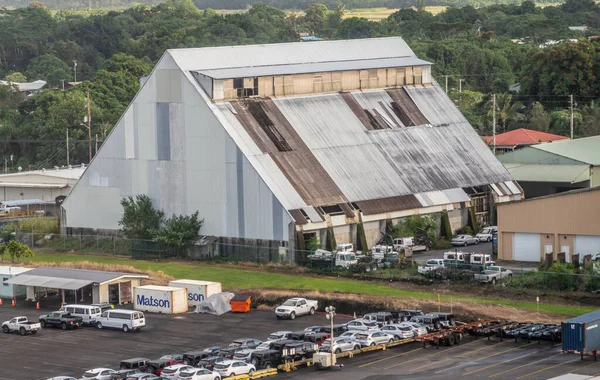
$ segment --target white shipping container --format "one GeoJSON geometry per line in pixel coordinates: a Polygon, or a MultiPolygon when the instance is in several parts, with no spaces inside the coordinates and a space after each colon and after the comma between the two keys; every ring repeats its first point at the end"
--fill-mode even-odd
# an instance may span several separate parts
{"type": "Polygon", "coordinates": [[[170,314],[183,313],[188,311],[187,292],[186,290],[178,287],[172,287],[148,285],[146,286],[134,287],[134,309],[142,311],[170,314]]]}
{"type": "Polygon", "coordinates": [[[169,282],[169,286],[174,287],[187,289],[187,300],[189,306],[194,306],[198,305],[203,301],[212,295],[218,293],[222,291],[221,283],[217,282],[190,280],[183,279],[181,280],[175,280],[169,282]]]}

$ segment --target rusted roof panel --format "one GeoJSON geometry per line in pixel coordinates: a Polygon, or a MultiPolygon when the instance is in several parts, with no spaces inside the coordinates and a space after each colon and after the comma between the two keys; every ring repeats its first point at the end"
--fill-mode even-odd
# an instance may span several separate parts
{"type": "Polygon", "coordinates": [[[346,216],[351,218],[356,216],[352,208],[346,203],[341,203],[337,205],[342,209],[342,210],[346,216]]]}
{"type": "Polygon", "coordinates": [[[398,115],[406,126],[414,126],[425,125],[430,123],[408,94],[405,88],[386,89],[387,94],[393,99],[392,107],[397,115],[398,115]]]}
{"type": "Polygon", "coordinates": [[[411,209],[417,209],[423,207],[419,201],[414,195],[410,194],[410,195],[399,196],[380,199],[356,202],[362,213],[366,215],[371,215],[395,211],[399,211],[411,209]]]}
{"type": "Polygon", "coordinates": [[[404,125],[399,117],[395,112],[392,105],[393,100],[385,91],[377,90],[379,91],[351,92],[352,97],[362,110],[371,114],[373,118],[382,119],[384,127],[382,128],[374,128],[376,129],[399,128],[404,127],[404,125]]]}
{"type": "Polygon", "coordinates": [[[289,212],[292,217],[297,225],[301,225],[308,224],[308,220],[307,220],[299,209],[294,209],[296,210],[289,210],[289,212]]]}

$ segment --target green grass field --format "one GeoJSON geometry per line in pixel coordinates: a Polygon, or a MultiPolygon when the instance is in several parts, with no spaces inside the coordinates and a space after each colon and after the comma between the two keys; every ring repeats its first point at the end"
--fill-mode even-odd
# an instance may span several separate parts
{"type": "MultiPolygon", "coordinates": [[[[422,300],[437,301],[437,294],[399,289],[378,284],[346,279],[326,277],[322,278],[238,269],[225,268],[214,265],[204,265],[200,262],[191,263],[169,262],[155,262],[139,260],[129,260],[107,256],[72,255],[64,254],[47,254],[37,253],[32,262],[48,262],[61,263],[86,261],[105,264],[130,265],[142,271],[160,271],[175,278],[214,281],[221,282],[225,289],[261,289],[298,290],[329,292],[337,292],[357,294],[412,298],[422,300]]],[[[499,305],[533,311],[537,311],[537,306],[535,302],[528,302],[482,298],[474,298],[455,295],[451,296],[441,295],[442,301],[469,301],[482,304],[499,305]]],[[[546,304],[540,303],[539,308],[540,312],[563,316],[574,316],[597,310],[592,307],[546,304]]]]}

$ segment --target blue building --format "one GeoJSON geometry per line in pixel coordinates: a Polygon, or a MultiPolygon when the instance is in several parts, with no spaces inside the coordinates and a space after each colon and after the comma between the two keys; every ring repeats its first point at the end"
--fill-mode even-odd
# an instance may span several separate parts
{"type": "Polygon", "coordinates": [[[0,283],[0,298],[10,298],[22,296],[26,296],[26,286],[9,284],[5,281],[7,281],[14,276],[28,271],[33,268],[29,268],[10,266],[0,266],[0,276],[2,281],[0,283]]]}

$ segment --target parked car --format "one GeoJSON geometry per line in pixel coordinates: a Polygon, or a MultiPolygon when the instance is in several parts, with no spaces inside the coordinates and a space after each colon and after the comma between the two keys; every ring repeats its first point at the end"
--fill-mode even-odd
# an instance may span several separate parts
{"type": "Polygon", "coordinates": [[[184,359],[183,354],[168,354],[160,357],[159,359],[171,359],[176,361],[177,363],[184,364],[184,359]]]}
{"type": "Polygon", "coordinates": [[[199,368],[191,368],[193,369],[181,371],[179,375],[178,380],[220,380],[221,376],[219,373],[211,371],[207,369],[199,368]]]}
{"type": "Polygon", "coordinates": [[[110,379],[113,380],[126,380],[129,376],[142,372],[138,369],[121,369],[114,372],[110,375],[110,379]]]}
{"type": "Polygon", "coordinates": [[[479,282],[495,284],[499,281],[505,279],[509,279],[513,277],[513,272],[506,268],[498,266],[489,266],[481,273],[477,273],[474,275],[474,279],[479,282]]]}
{"type": "Polygon", "coordinates": [[[95,368],[87,371],[83,374],[80,380],[110,380],[110,377],[113,372],[116,372],[112,369],[106,368],[95,368]]]}
{"type": "Polygon", "coordinates": [[[493,234],[498,231],[497,226],[488,226],[490,227],[485,227],[478,233],[477,233],[475,237],[480,241],[491,242],[493,238],[493,234]]]}
{"type": "Polygon", "coordinates": [[[98,329],[107,328],[111,328],[122,329],[124,332],[135,331],[139,330],[145,326],[145,316],[143,312],[132,310],[112,309],[102,313],[99,317],[96,318],[96,326],[98,329]]]}
{"type": "Polygon", "coordinates": [[[339,337],[347,338],[352,339],[354,339],[357,334],[361,333],[361,330],[350,330],[346,332],[341,334],[339,337]]]}
{"type": "Polygon", "coordinates": [[[320,346],[319,351],[326,352],[330,352],[332,351],[337,354],[343,352],[356,350],[360,349],[361,345],[352,339],[345,337],[341,337],[335,338],[334,336],[333,345],[333,349],[331,339],[328,339],[320,346]]]}
{"type": "Polygon", "coordinates": [[[267,369],[276,367],[286,362],[286,359],[279,350],[261,350],[253,352],[249,361],[256,369],[267,369]]]}
{"type": "Polygon", "coordinates": [[[14,332],[18,332],[22,335],[30,334],[35,335],[41,328],[41,324],[38,322],[32,322],[28,321],[27,317],[20,316],[11,319],[2,323],[2,329],[4,333],[14,332]]]}
{"type": "Polygon", "coordinates": [[[238,351],[233,355],[232,359],[236,360],[240,360],[248,362],[250,362],[250,358],[252,353],[258,350],[256,349],[243,349],[239,351],[238,351]]]}
{"type": "Polygon", "coordinates": [[[410,322],[401,322],[399,325],[410,327],[414,334],[414,337],[422,336],[428,334],[427,328],[423,325],[418,323],[410,322]]]}
{"type": "Polygon", "coordinates": [[[355,342],[359,344],[363,347],[373,346],[376,345],[391,342],[395,339],[393,336],[385,332],[381,331],[365,331],[355,336],[355,342]]]}
{"type": "Polygon", "coordinates": [[[427,313],[428,316],[437,316],[442,326],[448,328],[454,326],[456,323],[455,317],[454,317],[453,313],[437,312],[427,313]]]}
{"type": "Polygon", "coordinates": [[[77,380],[76,378],[68,376],[57,376],[53,377],[45,380],[77,380]]]}
{"type": "Polygon", "coordinates": [[[138,369],[143,372],[147,370],[150,359],[144,358],[133,358],[129,359],[126,359],[121,361],[120,365],[120,369],[138,369]]]}
{"type": "Polygon", "coordinates": [[[68,313],[75,317],[81,317],[84,324],[91,325],[95,325],[97,317],[99,317],[102,313],[102,308],[96,305],[70,304],[68,304],[63,306],[58,310],[67,313],[68,313]]]}
{"type": "Polygon", "coordinates": [[[313,354],[319,350],[319,346],[311,342],[305,341],[303,342],[299,341],[295,341],[292,343],[287,343],[284,347],[282,351],[282,355],[287,357],[291,359],[292,361],[303,360],[308,358],[312,358],[313,354]]]}
{"type": "Polygon", "coordinates": [[[260,340],[251,338],[245,338],[243,339],[239,339],[235,340],[231,343],[230,343],[228,347],[252,348],[255,348],[262,343],[260,340]]]}
{"type": "Polygon", "coordinates": [[[171,359],[160,359],[156,360],[153,360],[148,363],[148,367],[147,371],[157,376],[161,376],[162,370],[165,368],[178,364],[175,360],[171,359]]]}
{"type": "Polygon", "coordinates": [[[462,246],[475,245],[479,243],[479,240],[475,237],[471,235],[470,235],[462,234],[464,235],[459,235],[454,238],[450,241],[453,246],[462,246]]]}
{"type": "Polygon", "coordinates": [[[371,322],[375,322],[376,323],[380,326],[393,323],[393,319],[394,319],[392,314],[388,312],[379,312],[375,313],[371,313],[365,314],[362,318],[363,321],[371,322]]]}
{"type": "Polygon", "coordinates": [[[210,370],[214,370],[214,366],[219,363],[222,362],[230,360],[222,356],[212,356],[210,357],[206,357],[201,360],[198,364],[197,367],[201,368],[205,368],[210,370]]]}
{"type": "Polygon", "coordinates": [[[412,318],[411,318],[410,322],[414,322],[419,323],[425,326],[426,327],[428,332],[432,332],[441,330],[442,325],[440,320],[439,317],[431,315],[424,315],[422,316],[416,316],[412,318]]]}
{"type": "Polygon", "coordinates": [[[599,260],[600,258],[600,252],[597,253],[593,255],[591,260],[593,261],[591,262],[595,262],[599,260]]]}
{"type": "Polygon", "coordinates": [[[221,349],[217,354],[217,356],[220,356],[227,359],[233,359],[234,355],[238,352],[247,349],[244,347],[239,346],[235,346],[233,347],[226,347],[221,349]]]}
{"type": "Polygon", "coordinates": [[[181,372],[193,369],[193,367],[188,365],[182,364],[177,364],[170,366],[163,369],[160,376],[161,379],[173,380],[177,380],[181,372]]]}
{"type": "Polygon", "coordinates": [[[407,321],[409,321],[413,316],[424,315],[424,313],[420,310],[401,309],[399,310],[384,310],[384,312],[388,312],[391,313],[396,323],[407,321]]]}
{"type": "Polygon", "coordinates": [[[268,341],[272,341],[276,340],[285,339],[289,338],[290,334],[292,334],[292,331],[279,331],[272,333],[268,336],[266,340],[268,341]]]}
{"type": "Polygon", "coordinates": [[[307,331],[303,330],[298,330],[300,331],[295,331],[290,334],[289,339],[297,340],[302,341],[304,340],[305,336],[309,334],[307,331]]]}
{"type": "Polygon", "coordinates": [[[426,266],[418,266],[417,270],[419,274],[426,274],[439,268],[444,267],[444,260],[442,259],[430,259],[426,262],[426,266]]]}
{"type": "Polygon", "coordinates": [[[375,330],[379,328],[378,324],[374,322],[364,321],[361,319],[356,319],[347,323],[348,330],[361,330],[359,331],[375,330]]]}
{"type": "Polygon", "coordinates": [[[141,372],[141,373],[134,374],[129,376],[127,379],[128,380],[160,380],[160,377],[150,373],[145,373],[141,372]]]}
{"type": "Polygon", "coordinates": [[[41,327],[45,327],[50,326],[60,327],[64,330],[71,329],[75,329],[81,326],[83,321],[82,317],[75,317],[68,313],[66,313],[59,311],[48,313],[39,317],[41,327]]]}
{"type": "MultiPolygon", "coordinates": [[[[333,333],[336,337],[348,331],[348,327],[347,324],[334,324],[333,327],[333,333]]],[[[323,326],[323,332],[331,334],[332,328],[331,330],[331,326],[323,326]]]]}
{"type": "Polygon", "coordinates": [[[223,377],[230,377],[243,374],[249,374],[253,373],[256,369],[254,365],[242,361],[232,360],[222,362],[215,364],[215,372],[219,373],[223,377]]]}
{"type": "Polygon", "coordinates": [[[187,352],[183,354],[183,364],[191,365],[195,367],[202,359],[207,357],[216,356],[222,348],[220,347],[214,346],[212,347],[208,347],[202,350],[197,351],[193,351],[187,352]]]}
{"type": "Polygon", "coordinates": [[[400,340],[414,337],[414,332],[412,328],[408,326],[404,325],[386,325],[381,328],[381,330],[389,334],[394,336],[394,340],[400,340]]]}
{"type": "Polygon", "coordinates": [[[330,337],[330,333],[316,333],[314,334],[310,334],[305,337],[305,341],[311,342],[319,346],[327,339],[330,337]]]}
{"type": "Polygon", "coordinates": [[[276,308],[275,312],[278,319],[286,318],[293,319],[297,316],[304,315],[313,315],[318,307],[318,301],[314,300],[308,300],[305,298],[301,298],[297,297],[295,298],[291,298],[287,300],[281,305],[276,308]]]}
{"type": "Polygon", "coordinates": [[[310,326],[304,329],[307,335],[316,333],[320,333],[325,332],[326,328],[325,326],[310,326]]]}

